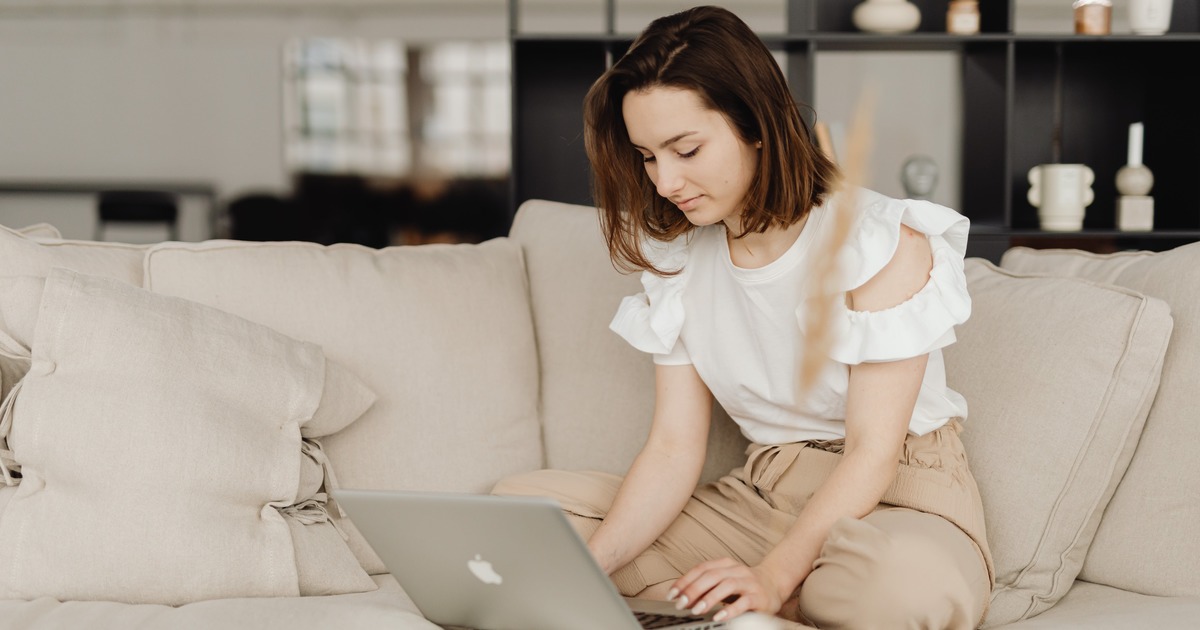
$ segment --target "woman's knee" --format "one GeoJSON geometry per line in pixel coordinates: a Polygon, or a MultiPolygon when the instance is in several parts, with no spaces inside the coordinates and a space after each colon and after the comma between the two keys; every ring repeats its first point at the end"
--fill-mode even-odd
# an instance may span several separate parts
{"type": "Polygon", "coordinates": [[[581,502],[587,505],[601,507],[606,511],[621,484],[622,478],[611,474],[592,471],[572,471],[552,469],[543,469],[511,475],[497,482],[492,490],[492,494],[510,496],[537,496],[554,498],[565,504],[581,502]]]}
{"type": "Polygon", "coordinates": [[[547,488],[546,470],[536,470],[512,475],[499,480],[492,488],[491,494],[502,496],[544,496],[547,488]]]}
{"type": "Polygon", "coordinates": [[[990,588],[981,559],[959,557],[965,553],[979,556],[967,536],[942,518],[907,510],[882,510],[862,519],[841,519],[833,527],[814,569],[801,587],[799,603],[802,613],[821,628],[974,628],[980,621],[990,588]]]}

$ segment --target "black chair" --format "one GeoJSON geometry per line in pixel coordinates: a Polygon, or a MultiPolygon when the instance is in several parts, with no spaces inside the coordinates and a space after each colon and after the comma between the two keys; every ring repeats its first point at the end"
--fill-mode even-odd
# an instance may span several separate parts
{"type": "Polygon", "coordinates": [[[95,240],[102,240],[104,229],[110,223],[143,224],[162,224],[167,227],[170,240],[179,240],[178,227],[178,197],[172,193],[144,190],[110,190],[100,192],[98,196],[98,219],[95,232],[95,240]]]}

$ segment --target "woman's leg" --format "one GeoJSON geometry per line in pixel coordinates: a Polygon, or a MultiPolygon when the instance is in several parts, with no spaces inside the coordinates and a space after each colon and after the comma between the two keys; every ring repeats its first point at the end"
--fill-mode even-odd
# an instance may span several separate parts
{"type": "MultiPolygon", "coordinates": [[[[652,599],[664,599],[672,583],[685,572],[703,561],[726,557],[731,557],[750,564],[757,562],[787,528],[795,517],[768,506],[757,493],[733,476],[728,476],[715,483],[701,486],[679,516],[651,546],[632,562],[613,574],[612,580],[623,595],[652,599]]],[[[569,521],[583,539],[588,541],[610,508],[622,481],[620,477],[606,473],[550,470],[541,470],[512,476],[499,482],[491,493],[498,495],[551,497],[559,501],[569,521]]]]}
{"type": "Polygon", "coordinates": [[[805,617],[820,628],[889,629],[923,628],[975,629],[982,620],[991,591],[991,584],[984,558],[977,545],[959,528],[942,517],[904,508],[880,509],[862,519],[841,519],[833,527],[812,572],[803,584],[799,594],[799,609],[805,617]]]}

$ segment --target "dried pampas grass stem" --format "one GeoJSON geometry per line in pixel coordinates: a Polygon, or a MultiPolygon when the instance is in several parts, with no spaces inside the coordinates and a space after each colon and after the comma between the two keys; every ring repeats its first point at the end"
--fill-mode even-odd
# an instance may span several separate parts
{"type": "Polygon", "coordinates": [[[848,133],[840,176],[834,188],[831,207],[834,221],[826,239],[817,243],[813,253],[814,266],[807,289],[803,312],[797,314],[806,333],[797,347],[797,357],[799,388],[797,399],[801,399],[813,386],[827,362],[833,342],[833,323],[836,301],[845,299],[838,291],[841,270],[839,262],[841,253],[857,219],[857,192],[866,180],[866,166],[871,144],[871,123],[874,107],[874,90],[866,90],[858,105],[848,133]]]}

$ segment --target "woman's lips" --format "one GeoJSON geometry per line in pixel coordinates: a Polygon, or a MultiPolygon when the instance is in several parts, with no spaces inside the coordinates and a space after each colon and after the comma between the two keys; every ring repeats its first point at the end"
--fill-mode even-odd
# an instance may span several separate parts
{"type": "Polygon", "coordinates": [[[698,204],[702,196],[697,196],[692,198],[676,203],[677,207],[683,212],[687,212],[694,209],[698,204]]]}

